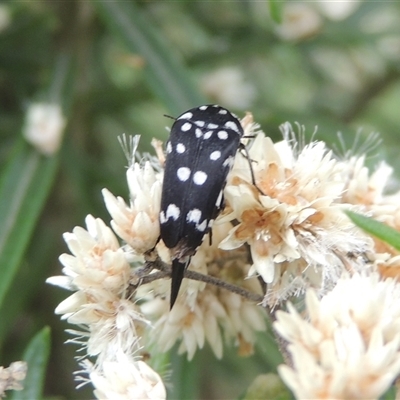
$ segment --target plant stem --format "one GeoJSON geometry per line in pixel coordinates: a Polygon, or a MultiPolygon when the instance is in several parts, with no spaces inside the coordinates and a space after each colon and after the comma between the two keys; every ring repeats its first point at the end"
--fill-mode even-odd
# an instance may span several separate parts
{"type": "MultiPolygon", "coordinates": [[[[248,300],[253,302],[260,303],[263,301],[263,296],[249,291],[241,287],[224,281],[218,278],[186,269],[184,275],[185,278],[203,282],[213,285],[239,295],[248,300]]],[[[158,258],[153,261],[147,261],[143,268],[135,271],[135,277],[138,282],[135,286],[149,283],[159,279],[171,276],[171,267],[158,258]],[[158,272],[151,274],[149,273],[154,269],[158,270],[158,272]]]]}

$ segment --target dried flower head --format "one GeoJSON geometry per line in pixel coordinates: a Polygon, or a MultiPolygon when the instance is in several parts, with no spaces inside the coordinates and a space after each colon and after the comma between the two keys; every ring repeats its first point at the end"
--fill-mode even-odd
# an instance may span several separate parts
{"type": "Polygon", "coordinates": [[[25,379],[27,371],[27,363],[23,361],[18,361],[10,364],[9,368],[0,367],[0,398],[6,397],[5,391],[12,390],[22,390],[23,388],[21,382],[25,379]]]}

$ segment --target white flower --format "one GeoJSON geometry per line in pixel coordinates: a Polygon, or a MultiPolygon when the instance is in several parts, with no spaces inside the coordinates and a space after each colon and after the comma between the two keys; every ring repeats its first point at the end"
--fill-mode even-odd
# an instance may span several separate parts
{"type": "Polygon", "coordinates": [[[166,399],[166,389],[159,375],[149,366],[144,362],[140,360],[136,360],[124,354],[118,353],[114,358],[103,362],[101,366],[95,368],[87,361],[84,367],[89,373],[91,381],[95,388],[94,393],[97,399],[122,400],[159,400],[166,399]]]}
{"type": "Polygon", "coordinates": [[[218,323],[218,319],[226,316],[226,312],[215,296],[207,290],[200,293],[196,298],[196,302],[192,308],[183,301],[182,297],[177,300],[172,310],[165,306],[165,312],[157,319],[152,335],[156,340],[161,351],[166,351],[170,350],[177,340],[182,339],[178,350],[179,354],[186,353],[190,361],[193,357],[197,348],[203,348],[206,339],[217,357],[221,359],[223,347],[221,332],[218,323]]]}
{"type": "Polygon", "coordinates": [[[0,367],[0,398],[6,397],[5,391],[10,390],[23,390],[23,385],[22,387],[21,382],[25,379],[27,371],[27,363],[23,361],[18,361],[10,364],[9,368],[0,367]]]}
{"type": "Polygon", "coordinates": [[[302,40],[314,35],[320,31],[322,24],[322,20],[320,16],[313,7],[307,4],[295,2],[297,3],[286,3],[283,10],[283,20],[281,24],[276,27],[276,32],[282,39],[289,40],[302,40]]]}
{"type": "Polygon", "coordinates": [[[60,146],[64,129],[66,124],[66,120],[62,113],[60,105],[47,103],[34,103],[29,106],[27,113],[24,131],[24,135],[28,142],[35,146],[38,151],[46,155],[51,155],[57,152],[60,146]]]}
{"type": "Polygon", "coordinates": [[[129,284],[130,272],[130,266],[126,260],[125,252],[121,249],[117,239],[110,228],[106,226],[101,219],[96,219],[90,215],[86,217],[87,230],[80,227],[75,227],[72,233],[64,233],[64,239],[73,255],[66,254],[60,255],[60,261],[64,266],[63,272],[68,279],[63,278],[51,279],[47,282],[59,284],[68,289],[72,288],[89,291],[100,290],[105,290],[118,295],[124,292],[129,284]]]}
{"type": "Polygon", "coordinates": [[[266,300],[271,304],[284,300],[290,295],[301,292],[307,287],[314,287],[323,292],[331,288],[344,270],[365,268],[366,260],[356,256],[372,249],[372,240],[359,232],[343,213],[342,197],[346,182],[343,165],[336,160],[322,142],[313,142],[300,149],[296,149],[297,143],[289,123],[282,126],[284,140],[275,144],[261,133],[258,134],[249,151],[257,186],[264,194],[259,193],[252,184],[247,160],[241,156],[237,157],[225,191],[225,196],[228,207],[222,220],[235,220],[240,221],[220,244],[221,248],[227,250],[238,248],[245,243],[249,244],[253,262],[250,274],[259,273],[264,281],[269,284],[266,300]],[[357,257],[349,257],[350,253],[357,257]]]}
{"type": "MultiPolygon", "coordinates": [[[[142,347],[141,342],[144,331],[150,327],[149,321],[143,316],[130,291],[131,275],[130,261],[143,261],[141,257],[132,257],[131,248],[122,247],[114,233],[104,222],[89,215],[86,219],[87,230],[76,226],[71,233],[65,233],[64,238],[72,254],[60,255],[64,276],[48,278],[48,282],[75,292],[56,307],[56,312],[70,323],[80,326],[80,330],[69,330],[75,337],[68,341],[79,345],[85,352],[82,357],[85,368],[97,389],[95,393],[99,398],[122,399],[165,399],[165,389],[159,376],[141,360],[142,347]],[[94,366],[87,360],[87,356],[97,358],[94,366]]],[[[149,163],[142,169],[130,159],[130,168],[128,172],[128,179],[131,190],[132,205],[136,218],[130,236],[139,236],[139,243],[131,240],[129,244],[138,252],[148,250],[149,239],[153,248],[158,235],[158,211],[160,198],[159,181],[149,163]],[[153,218],[151,231],[149,235],[146,217],[153,218]]],[[[106,190],[105,195],[114,218],[121,224],[124,216],[117,207],[123,199],[116,199],[106,190]]],[[[131,139],[130,156],[134,155],[138,139],[131,139]]],[[[122,227],[113,222],[117,232],[122,227]]],[[[126,211],[125,204],[122,210],[126,211]]]]}
{"type": "MultiPolygon", "coordinates": [[[[144,330],[150,324],[143,316],[135,303],[127,299],[131,268],[127,261],[126,256],[112,230],[100,219],[96,219],[89,215],[86,219],[87,230],[80,227],[74,228],[73,233],[65,233],[64,237],[72,254],[63,254],[60,258],[65,276],[49,278],[48,283],[56,284],[73,291],[72,295],[60,303],[55,312],[63,315],[62,319],[67,319],[69,323],[84,327],[85,332],[74,332],[78,335],[82,335],[86,339],[83,343],[88,355],[97,356],[100,364],[102,359],[118,349],[127,354],[140,347],[139,342],[144,330]]],[[[75,338],[72,342],[79,342],[75,338]]]]}
{"type": "Polygon", "coordinates": [[[300,316],[293,306],[289,306],[289,313],[278,311],[274,327],[283,338],[289,342],[288,350],[292,356],[293,367],[280,366],[278,370],[282,378],[293,391],[296,398],[341,399],[376,399],[386,391],[400,372],[400,285],[393,279],[381,280],[377,273],[370,276],[356,274],[351,277],[347,275],[341,278],[333,290],[319,301],[314,291],[308,291],[306,297],[308,318],[300,316]]]}
{"type": "Polygon", "coordinates": [[[318,0],[317,5],[323,15],[324,14],[327,18],[336,21],[340,21],[345,19],[349,17],[361,4],[361,0],[356,1],[352,0],[318,0]]]}
{"type": "Polygon", "coordinates": [[[113,219],[111,225],[115,232],[138,254],[142,254],[153,248],[157,242],[160,233],[159,222],[159,217],[161,197],[161,181],[155,172],[149,161],[147,161],[142,168],[138,163],[133,163],[129,168],[127,172],[127,178],[130,191],[130,205],[127,205],[121,197],[114,197],[106,188],[102,191],[105,203],[108,210],[113,219]]]}
{"type": "Polygon", "coordinates": [[[96,357],[95,367],[87,359],[83,362],[96,389],[95,393],[98,398],[119,399],[165,399],[165,389],[160,378],[153,370],[140,360],[141,338],[150,324],[140,311],[139,307],[129,297],[128,288],[130,277],[130,268],[124,253],[111,229],[105,226],[102,220],[87,216],[87,230],[78,227],[64,237],[73,255],[64,254],[60,259],[64,265],[63,273],[67,276],[48,279],[49,283],[57,284],[75,292],[61,303],[55,311],[70,323],[80,326],[80,331],[69,330],[75,337],[68,341],[81,346],[81,350],[85,350],[84,358],[88,356],[96,357]]]}
{"type": "Polygon", "coordinates": [[[384,195],[384,191],[388,185],[389,179],[393,172],[393,168],[383,162],[379,164],[374,173],[370,174],[369,168],[365,166],[365,155],[358,157],[353,156],[348,160],[342,162],[344,170],[344,175],[347,180],[343,197],[343,201],[347,203],[361,205],[369,206],[373,204],[379,204],[383,201],[384,195]]]}
{"type": "Polygon", "coordinates": [[[253,354],[253,347],[256,340],[256,332],[261,332],[266,330],[265,316],[259,306],[245,300],[237,294],[226,291],[220,290],[218,294],[219,301],[223,306],[226,312],[226,316],[220,320],[225,337],[233,339],[238,347],[238,354],[242,356],[247,356],[253,354]]]}
{"type": "Polygon", "coordinates": [[[256,88],[250,83],[245,81],[243,72],[238,67],[223,67],[212,72],[203,77],[202,82],[202,87],[205,93],[216,100],[216,102],[220,103],[229,108],[244,109],[250,107],[256,96],[256,88]]]}
{"type": "MultiPolygon", "coordinates": [[[[347,162],[343,162],[347,182],[343,196],[343,200],[349,203],[359,206],[359,211],[364,213],[376,220],[384,223],[400,232],[400,193],[399,191],[389,195],[385,193],[390,187],[393,169],[384,162],[381,162],[372,174],[364,164],[365,160],[365,156],[359,157],[351,157],[347,162]]],[[[370,255],[382,277],[387,277],[400,278],[400,252],[395,249],[391,246],[375,237],[373,237],[374,245],[374,253],[370,255]]]]}
{"type": "Polygon", "coordinates": [[[150,312],[157,312],[154,325],[154,330],[150,332],[150,340],[157,343],[158,348],[164,352],[170,350],[175,343],[181,341],[178,350],[179,354],[187,353],[188,360],[192,359],[197,349],[203,349],[206,340],[217,358],[222,358],[223,352],[223,336],[228,340],[233,339],[238,348],[239,354],[244,356],[252,354],[256,331],[262,331],[266,330],[265,319],[262,309],[245,300],[241,296],[215,288],[211,286],[198,293],[191,307],[184,297],[180,296],[171,311],[167,302],[158,298],[158,302],[154,301],[142,307],[142,312],[151,319],[150,312]]]}
{"type": "MultiPolygon", "coordinates": [[[[170,311],[168,302],[169,296],[170,281],[163,280],[153,282],[140,288],[137,295],[139,299],[146,300],[141,306],[141,311],[149,320],[153,321],[154,329],[149,332],[149,340],[156,343],[159,349],[164,352],[170,350],[176,342],[180,342],[178,353],[187,353],[188,360],[192,359],[197,349],[201,349],[207,341],[217,358],[221,358],[223,350],[223,339],[232,340],[238,347],[239,355],[248,355],[252,353],[254,343],[256,339],[255,332],[266,330],[265,317],[261,308],[238,295],[205,283],[184,279],[180,293],[174,307],[170,311]]],[[[249,268],[246,262],[246,252],[241,249],[228,253],[218,249],[218,244],[230,229],[231,224],[216,224],[213,228],[213,245],[208,244],[207,237],[192,259],[189,269],[207,275],[211,275],[245,288],[254,293],[261,293],[260,285],[256,278],[245,279],[249,268]]],[[[162,245],[157,245],[158,252],[162,245]]]]}
{"type": "Polygon", "coordinates": [[[96,388],[95,397],[115,399],[162,399],[167,395],[160,378],[141,358],[141,353],[156,345],[160,351],[168,351],[178,342],[178,352],[192,359],[196,351],[208,343],[217,357],[222,358],[224,340],[234,342],[241,355],[252,354],[257,332],[266,329],[264,309],[243,298],[264,299],[265,305],[279,306],[291,296],[298,296],[315,287],[315,292],[307,292],[306,300],[309,321],[304,320],[291,305],[288,313],[278,313],[277,331],[290,343],[289,349],[293,358],[293,369],[281,367],[281,375],[298,397],[341,398],[360,396],[379,396],[400,370],[400,324],[399,287],[394,280],[380,281],[377,273],[370,276],[358,275],[359,270],[369,274],[373,269],[388,277],[400,264],[400,255],[390,251],[381,255],[382,244],[373,240],[354,226],[343,211],[348,208],[370,214],[394,227],[400,227],[400,193],[388,197],[384,192],[392,170],[383,163],[371,176],[364,165],[364,156],[338,161],[321,141],[303,145],[302,131],[298,141],[289,123],[282,126],[284,140],[275,144],[260,131],[249,113],[241,122],[246,136],[256,135],[246,159],[239,151],[224,191],[225,207],[213,226],[211,244],[207,236],[190,261],[189,270],[192,275],[203,273],[202,282],[185,278],[174,308],[169,310],[170,279],[158,279],[166,274],[158,262],[171,263],[170,251],[159,238],[159,219],[162,178],[162,154],[158,161],[146,155],[140,164],[135,162],[138,138],[122,139],[129,164],[127,178],[130,194],[128,203],[104,189],[103,196],[112,220],[113,232],[102,220],[87,216],[87,230],[79,227],[63,235],[71,253],[60,256],[64,276],[49,278],[48,282],[74,292],[55,309],[67,321],[80,327],[80,331],[71,331],[75,336],[70,342],[81,344],[86,355],[96,359],[94,365],[84,359],[84,366],[96,388]],[[266,293],[256,275],[260,275],[266,284],[266,293]],[[157,257],[155,267],[163,270],[151,269],[151,262],[157,257]],[[146,260],[145,268],[134,269],[146,260]],[[354,277],[343,277],[344,270],[354,277]],[[148,270],[152,271],[142,279],[141,275],[148,270]],[[238,288],[247,296],[238,296],[238,288]],[[250,171],[254,172],[255,186],[250,171]]]}
{"type": "MultiPolygon", "coordinates": [[[[85,347],[87,355],[92,356],[97,356],[97,363],[101,364],[104,358],[107,358],[118,350],[128,354],[139,351],[141,347],[140,341],[146,328],[150,325],[146,318],[144,318],[138,307],[129,300],[108,297],[104,294],[95,299],[87,298],[73,310],[69,315],[68,322],[74,324],[81,326],[86,326],[86,332],[72,332],[77,335],[82,335],[86,337],[85,342],[81,343],[85,347]]],[[[78,343],[74,338],[70,341],[78,343]]],[[[59,307],[62,307],[62,302],[59,307]]],[[[58,312],[59,308],[55,311],[58,312]]]]}

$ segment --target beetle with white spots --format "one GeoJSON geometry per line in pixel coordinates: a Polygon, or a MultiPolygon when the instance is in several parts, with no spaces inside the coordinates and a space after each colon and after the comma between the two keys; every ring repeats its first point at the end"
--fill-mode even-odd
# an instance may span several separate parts
{"type": "Polygon", "coordinates": [[[238,119],[226,109],[215,105],[205,105],[188,110],[175,119],[166,148],[167,150],[161,201],[160,222],[160,237],[170,250],[172,261],[172,279],[170,304],[172,308],[177,297],[185,269],[206,235],[209,231],[223,204],[223,190],[225,186],[227,176],[231,168],[243,134],[243,130],[238,119]]]}

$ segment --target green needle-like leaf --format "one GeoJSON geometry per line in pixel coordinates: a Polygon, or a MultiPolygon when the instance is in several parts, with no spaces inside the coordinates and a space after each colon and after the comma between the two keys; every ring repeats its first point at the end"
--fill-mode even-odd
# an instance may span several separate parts
{"type": "Polygon", "coordinates": [[[130,51],[138,53],[144,58],[145,64],[144,71],[149,85],[155,93],[159,97],[172,113],[177,114],[184,110],[204,103],[205,99],[196,89],[184,67],[174,56],[167,43],[163,43],[161,32],[157,31],[154,25],[149,23],[149,18],[145,18],[141,9],[133,2],[112,2],[103,0],[94,3],[103,18],[104,22],[108,25],[113,33],[119,37],[130,51]]]}
{"type": "Polygon", "coordinates": [[[383,223],[377,221],[371,218],[349,211],[345,212],[353,222],[359,227],[368,233],[378,238],[387,243],[396,249],[400,251],[400,232],[399,232],[383,223]]]}
{"type": "Polygon", "coordinates": [[[21,140],[15,147],[14,151],[1,177],[0,184],[0,278],[0,306],[16,272],[19,266],[38,218],[43,208],[56,173],[58,162],[58,157],[45,158],[27,144],[21,140]]]}
{"type": "Polygon", "coordinates": [[[269,8],[271,17],[273,21],[277,23],[281,23],[282,21],[282,15],[283,9],[285,2],[281,0],[269,0],[269,8]]]}
{"type": "Polygon", "coordinates": [[[43,389],[48,361],[50,352],[51,339],[50,334],[50,329],[46,327],[33,337],[26,349],[23,358],[28,364],[28,369],[26,378],[23,383],[24,389],[21,391],[14,391],[11,397],[12,400],[22,400],[43,399],[43,389]]]}

